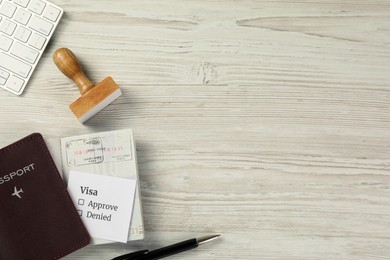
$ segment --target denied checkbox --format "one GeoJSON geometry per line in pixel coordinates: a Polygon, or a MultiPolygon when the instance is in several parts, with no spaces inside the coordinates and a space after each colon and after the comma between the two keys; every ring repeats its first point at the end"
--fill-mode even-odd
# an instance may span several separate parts
{"type": "Polygon", "coordinates": [[[83,211],[81,210],[77,210],[78,213],[81,218],[83,211]]]}

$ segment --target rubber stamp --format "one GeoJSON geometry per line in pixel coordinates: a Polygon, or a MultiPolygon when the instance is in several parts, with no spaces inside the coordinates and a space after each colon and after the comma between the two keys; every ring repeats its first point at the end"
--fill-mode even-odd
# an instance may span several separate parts
{"type": "Polygon", "coordinates": [[[73,81],[79,89],[81,96],[69,106],[69,107],[82,124],[107,106],[120,96],[122,93],[116,82],[111,77],[107,77],[95,86],[85,75],[76,56],[68,48],[60,48],[55,51],[53,57],[54,62],[62,73],[73,81]]]}

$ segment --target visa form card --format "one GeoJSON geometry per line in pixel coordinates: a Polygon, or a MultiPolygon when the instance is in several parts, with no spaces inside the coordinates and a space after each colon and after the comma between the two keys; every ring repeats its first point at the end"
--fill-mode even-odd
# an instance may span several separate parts
{"type": "Polygon", "coordinates": [[[126,243],[128,239],[128,235],[131,219],[136,185],[136,181],[132,179],[122,178],[74,171],[70,171],[68,183],[68,190],[71,196],[79,214],[87,229],[91,236],[118,242],[126,243]]]}

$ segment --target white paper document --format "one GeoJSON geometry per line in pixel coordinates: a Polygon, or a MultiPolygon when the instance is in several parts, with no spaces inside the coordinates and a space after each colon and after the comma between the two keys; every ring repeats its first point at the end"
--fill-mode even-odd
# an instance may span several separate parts
{"type": "Polygon", "coordinates": [[[107,239],[112,241],[126,243],[127,241],[129,229],[133,206],[136,184],[136,180],[100,175],[74,171],[70,171],[68,182],[68,190],[71,196],[79,214],[91,236],[96,238],[107,239]]]}
{"type": "MultiPolygon", "coordinates": [[[[104,132],[61,138],[61,157],[63,178],[67,184],[71,171],[81,172],[95,174],[101,176],[108,176],[136,180],[135,195],[130,225],[127,229],[128,233],[128,237],[127,241],[139,240],[144,238],[143,220],[141,202],[140,189],[138,179],[138,169],[135,144],[133,133],[131,129],[127,129],[115,131],[104,132]]],[[[97,244],[112,243],[111,239],[104,239],[92,235],[92,244],[97,244]]]]}

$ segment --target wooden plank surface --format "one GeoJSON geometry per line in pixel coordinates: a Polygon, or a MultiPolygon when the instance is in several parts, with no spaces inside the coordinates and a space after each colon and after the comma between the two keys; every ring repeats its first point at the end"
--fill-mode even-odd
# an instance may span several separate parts
{"type": "Polygon", "coordinates": [[[70,255],[65,259],[109,259],[119,254],[143,248],[152,249],[199,235],[221,233],[223,239],[171,259],[390,259],[390,115],[390,63],[390,2],[386,0],[303,1],[265,1],[259,0],[225,1],[219,0],[167,1],[100,1],[52,0],[64,9],[65,15],[22,97],[0,91],[0,140],[4,145],[33,132],[41,132],[47,139],[114,129],[133,128],[137,143],[146,240],[134,243],[87,247],[70,255]],[[78,56],[88,76],[96,83],[111,75],[125,94],[83,126],[78,122],[67,107],[79,96],[76,89],[57,69],[51,59],[52,53],[58,47],[69,47],[78,56]]]}

